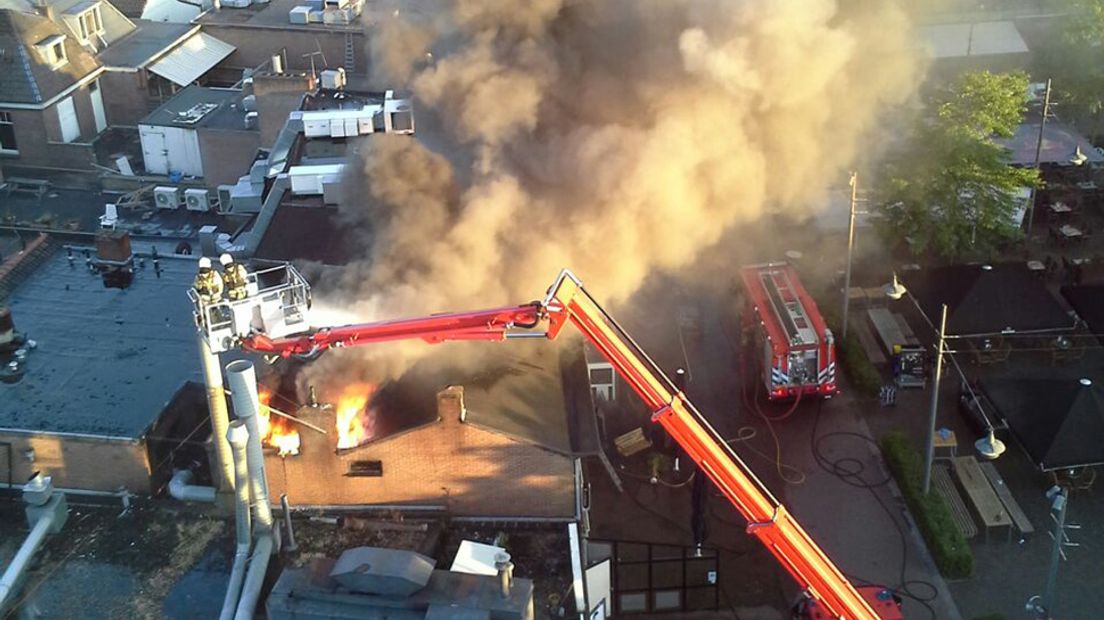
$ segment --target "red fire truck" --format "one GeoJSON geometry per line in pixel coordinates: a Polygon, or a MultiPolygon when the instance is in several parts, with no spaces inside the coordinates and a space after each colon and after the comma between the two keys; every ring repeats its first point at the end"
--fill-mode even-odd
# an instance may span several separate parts
{"type": "Polygon", "coordinates": [[[744,266],[740,272],[746,294],[742,325],[745,341],[744,358],[754,371],[760,373],[769,398],[775,400],[812,396],[830,397],[837,393],[835,348],[833,336],[808,293],[801,284],[793,267],[785,262],[744,266]]]}

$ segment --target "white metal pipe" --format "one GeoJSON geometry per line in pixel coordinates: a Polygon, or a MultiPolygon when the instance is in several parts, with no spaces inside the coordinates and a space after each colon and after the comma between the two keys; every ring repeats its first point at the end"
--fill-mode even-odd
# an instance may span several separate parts
{"type": "Polygon", "coordinates": [[[234,618],[238,620],[253,620],[256,606],[264,580],[269,560],[274,548],[274,536],[270,533],[264,533],[257,538],[242,589],[241,595],[234,618]]]}
{"type": "Polygon", "coordinates": [[[194,476],[193,471],[186,469],[180,469],[175,471],[169,483],[168,487],[169,495],[175,499],[183,501],[214,502],[216,495],[216,491],[215,487],[190,484],[194,476]]]}
{"type": "Polygon", "coordinates": [[[0,611],[5,610],[9,598],[21,576],[25,571],[50,530],[54,521],[54,513],[47,513],[37,521],[17,553],[10,563],[0,579],[0,611]]]}
{"type": "Polygon", "coordinates": [[[247,454],[248,432],[243,421],[235,420],[229,427],[227,438],[232,450],[234,461],[236,509],[236,552],[219,620],[232,620],[238,605],[251,549],[251,528],[249,498],[249,477],[247,463],[247,454]]]}
{"type": "Polygon", "coordinates": [[[247,445],[247,463],[249,472],[253,511],[258,531],[271,532],[273,524],[272,512],[268,497],[267,480],[265,475],[263,450],[261,444],[257,416],[259,405],[255,372],[252,362],[245,360],[230,362],[226,369],[236,416],[244,422],[249,434],[247,445]]]}
{"type": "Polygon", "coordinates": [[[213,468],[217,487],[225,491],[233,491],[233,479],[232,456],[226,437],[229,424],[229,420],[222,374],[218,355],[212,352],[202,330],[197,335],[206,386],[208,404],[212,427],[212,438],[215,448],[217,467],[213,468]]]}

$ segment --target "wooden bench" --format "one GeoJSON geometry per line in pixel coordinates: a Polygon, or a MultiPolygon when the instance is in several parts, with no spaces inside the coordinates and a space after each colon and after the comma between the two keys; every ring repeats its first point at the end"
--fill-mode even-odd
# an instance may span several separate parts
{"type": "Polygon", "coordinates": [[[48,191],[50,184],[49,180],[17,177],[10,177],[5,180],[4,187],[5,195],[10,197],[12,193],[25,193],[34,194],[39,200],[48,191]]]}
{"type": "Polygon", "coordinates": [[[954,521],[958,529],[966,539],[972,539],[978,534],[977,525],[969,510],[965,505],[952,479],[946,466],[935,464],[932,470],[932,489],[943,498],[951,512],[954,521]]]}
{"type": "Polygon", "coordinates": [[[1022,539],[1034,533],[1034,528],[1029,519],[1008,488],[993,463],[983,461],[980,465],[981,470],[991,485],[1007,511],[1015,527],[1020,533],[1022,539]]]}
{"type": "Polygon", "coordinates": [[[982,471],[975,457],[969,456],[952,458],[954,475],[971,506],[975,515],[979,520],[987,542],[990,529],[999,528],[1007,528],[1011,539],[1012,521],[1007,511],[982,471]]]}

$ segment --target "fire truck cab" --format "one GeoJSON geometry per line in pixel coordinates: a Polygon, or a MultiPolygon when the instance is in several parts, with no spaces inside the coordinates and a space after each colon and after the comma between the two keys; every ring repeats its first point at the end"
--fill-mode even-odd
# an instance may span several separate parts
{"type": "Polygon", "coordinates": [[[214,303],[204,303],[193,288],[188,291],[197,325],[202,331],[212,353],[220,353],[238,347],[243,337],[260,333],[276,339],[307,330],[307,312],[311,304],[310,287],[301,274],[290,263],[276,266],[247,273],[247,297],[237,300],[230,300],[225,297],[214,303]]]}
{"type": "Polygon", "coordinates": [[[827,327],[814,302],[802,286],[792,265],[780,262],[746,266],[741,269],[741,276],[746,293],[742,324],[745,345],[744,358],[760,375],[770,400],[777,400],[808,396],[832,397],[837,391],[834,336],[827,327]]]}

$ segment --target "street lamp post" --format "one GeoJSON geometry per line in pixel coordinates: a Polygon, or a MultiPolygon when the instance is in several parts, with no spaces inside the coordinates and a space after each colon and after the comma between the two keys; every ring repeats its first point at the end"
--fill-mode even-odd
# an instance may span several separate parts
{"type": "MultiPolygon", "coordinates": [[[[925,460],[922,491],[925,495],[929,492],[934,456],[934,442],[943,363],[945,353],[946,325],[948,309],[946,304],[942,304],[940,323],[937,334],[938,338],[936,363],[934,372],[925,450],[925,460]]],[[[988,427],[987,435],[975,442],[975,447],[984,458],[992,460],[997,458],[1006,450],[1003,442],[996,438],[994,427],[982,408],[975,393],[969,387],[964,373],[952,355],[952,361],[964,385],[966,385],[988,427]]],[[[907,295],[930,326],[931,321],[916,300],[911,295],[894,274],[892,282],[883,287],[884,293],[891,299],[898,300],[907,295]]]]}
{"type": "Polygon", "coordinates": [[[841,334],[841,340],[846,340],[848,331],[849,297],[852,267],[857,197],[857,172],[852,172],[850,178],[851,191],[848,236],[847,259],[843,292],[843,304],[841,334]]]}
{"type": "Polygon", "coordinates": [[[932,469],[934,454],[934,438],[937,414],[945,344],[945,332],[948,308],[946,304],[942,304],[940,326],[938,336],[937,354],[934,375],[925,448],[925,464],[922,489],[923,494],[929,494],[932,469]]]}

